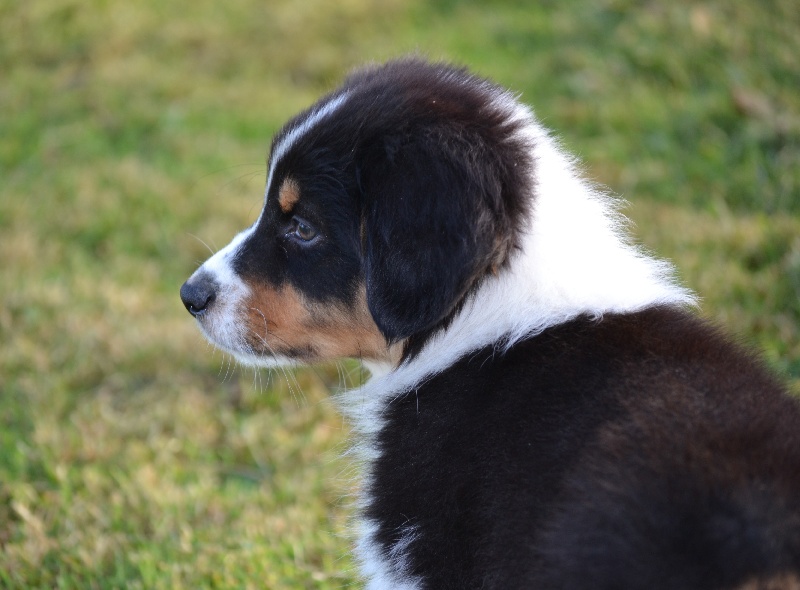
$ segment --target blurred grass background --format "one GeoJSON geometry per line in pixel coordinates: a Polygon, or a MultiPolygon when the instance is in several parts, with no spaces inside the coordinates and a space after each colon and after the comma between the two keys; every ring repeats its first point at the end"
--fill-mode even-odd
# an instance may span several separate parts
{"type": "Polygon", "coordinates": [[[219,248],[259,214],[269,137],[286,118],[336,84],[351,66],[413,51],[466,64],[517,91],[585,162],[586,174],[629,200],[639,240],[678,265],[683,280],[703,296],[703,313],[763,349],[768,363],[800,389],[800,27],[796,0],[639,2],[615,0],[561,2],[420,0],[271,1],[163,0],[0,0],[0,587],[6,588],[356,588],[358,584],[348,552],[348,502],[354,473],[342,455],[348,429],[329,402],[329,390],[361,377],[351,366],[273,375],[238,369],[206,346],[177,298],[179,285],[209,253],[199,239],[219,248]]]}

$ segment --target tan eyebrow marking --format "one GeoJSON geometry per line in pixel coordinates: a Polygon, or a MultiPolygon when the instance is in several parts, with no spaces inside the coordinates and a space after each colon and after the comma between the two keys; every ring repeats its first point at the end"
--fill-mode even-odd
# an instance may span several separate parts
{"type": "Polygon", "coordinates": [[[279,190],[278,199],[279,206],[284,213],[289,213],[300,198],[300,192],[297,183],[291,178],[286,178],[283,182],[279,190]]]}

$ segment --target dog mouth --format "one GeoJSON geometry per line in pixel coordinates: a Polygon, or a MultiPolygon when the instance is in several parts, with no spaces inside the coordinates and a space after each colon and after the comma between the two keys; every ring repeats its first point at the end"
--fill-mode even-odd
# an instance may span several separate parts
{"type": "Polygon", "coordinates": [[[260,338],[266,345],[266,340],[258,335],[254,338],[246,338],[248,330],[238,318],[236,301],[241,299],[241,295],[235,287],[223,286],[210,274],[201,269],[186,281],[180,289],[180,297],[185,308],[195,319],[206,339],[214,345],[231,354],[239,360],[251,364],[256,357],[273,356],[267,347],[255,345],[260,338]]]}
{"type": "Polygon", "coordinates": [[[206,339],[214,346],[230,354],[239,362],[248,366],[270,367],[283,364],[314,361],[320,356],[312,345],[287,340],[286,335],[282,338],[276,321],[280,321],[281,312],[275,310],[276,302],[270,304],[253,297],[253,291],[245,285],[222,285],[210,274],[201,270],[183,284],[180,290],[180,297],[185,308],[193,316],[206,339]]]}
{"type": "MultiPolygon", "coordinates": [[[[290,349],[271,342],[275,339],[265,328],[257,329],[241,319],[235,312],[217,308],[209,308],[196,315],[190,310],[205,338],[215,347],[233,356],[236,361],[246,366],[269,367],[312,360],[311,351],[298,348],[290,349]]],[[[225,308],[230,306],[223,304],[225,308]]]]}

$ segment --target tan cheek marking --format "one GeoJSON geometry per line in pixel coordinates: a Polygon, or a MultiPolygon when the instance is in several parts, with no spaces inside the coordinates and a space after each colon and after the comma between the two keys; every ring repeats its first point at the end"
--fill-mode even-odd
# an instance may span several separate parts
{"type": "Polygon", "coordinates": [[[308,314],[294,290],[286,288],[278,290],[268,286],[250,286],[252,295],[244,303],[243,311],[247,319],[247,332],[244,337],[257,353],[278,354],[301,348],[301,343],[296,339],[301,330],[301,319],[308,314]]]}
{"type": "Polygon", "coordinates": [[[395,345],[390,348],[374,322],[366,304],[366,291],[363,286],[359,291],[359,298],[351,308],[344,309],[333,306],[312,306],[311,311],[311,322],[309,326],[316,339],[318,349],[324,358],[354,357],[382,361],[388,361],[394,364],[399,363],[402,350],[402,345],[395,345]]]}
{"type": "Polygon", "coordinates": [[[302,359],[319,361],[348,357],[399,363],[402,345],[394,345],[390,349],[371,317],[366,304],[365,289],[361,289],[359,298],[351,308],[306,302],[296,290],[288,286],[277,289],[266,286],[255,287],[251,285],[252,296],[244,303],[247,318],[248,332],[245,337],[256,353],[269,354],[288,354],[302,359]]]}
{"type": "Polygon", "coordinates": [[[279,206],[284,213],[289,213],[298,201],[300,197],[300,192],[297,183],[291,178],[286,178],[283,182],[279,190],[278,199],[279,206]]]}

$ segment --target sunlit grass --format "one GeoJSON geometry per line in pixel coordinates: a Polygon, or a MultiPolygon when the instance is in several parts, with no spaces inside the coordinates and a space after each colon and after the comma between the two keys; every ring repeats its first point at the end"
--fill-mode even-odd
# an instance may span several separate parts
{"type": "MultiPolygon", "coordinates": [[[[258,215],[269,137],[285,119],[334,85],[351,66],[413,51],[466,63],[516,90],[585,162],[587,174],[628,199],[641,242],[677,263],[684,281],[703,296],[703,312],[763,349],[768,363],[800,385],[800,72],[800,17],[792,0],[647,3],[618,1],[566,3],[345,1],[276,2],[39,0],[0,3],[0,440],[0,588],[337,588],[358,586],[348,552],[348,507],[356,486],[353,467],[342,457],[349,430],[329,399],[342,380],[336,368],[269,374],[240,369],[205,344],[178,300],[177,289],[196,265],[258,215]]],[[[348,364],[349,382],[359,381],[360,373],[348,364]]]]}

